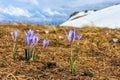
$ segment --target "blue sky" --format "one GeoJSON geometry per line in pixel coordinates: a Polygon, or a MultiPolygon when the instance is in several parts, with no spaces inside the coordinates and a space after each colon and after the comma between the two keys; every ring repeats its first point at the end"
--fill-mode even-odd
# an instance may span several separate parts
{"type": "Polygon", "coordinates": [[[28,23],[37,23],[54,24],[59,24],[63,22],[68,18],[70,14],[76,11],[90,10],[95,9],[101,9],[105,7],[111,6],[115,4],[120,3],[120,0],[8,0],[10,1],[6,0],[0,0],[0,22],[4,22],[11,21],[11,22],[18,21],[22,21],[28,23]]]}

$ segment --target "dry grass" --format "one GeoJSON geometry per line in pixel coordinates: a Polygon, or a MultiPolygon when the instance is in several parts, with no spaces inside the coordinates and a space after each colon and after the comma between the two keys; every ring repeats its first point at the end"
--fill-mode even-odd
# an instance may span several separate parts
{"type": "Polygon", "coordinates": [[[68,27],[59,27],[43,25],[39,25],[27,24],[20,23],[18,24],[0,24],[0,80],[120,80],[120,40],[117,44],[112,41],[112,38],[116,37],[120,39],[120,29],[99,28],[94,27],[90,27],[76,28],[77,32],[82,35],[82,39],[78,41],[75,41],[73,50],[76,58],[76,74],[72,75],[69,70],[70,70],[69,64],[70,52],[70,45],[68,42],[64,33],[64,28],[68,31],[74,28],[68,27]],[[42,46],[42,39],[36,46],[36,58],[34,62],[29,62],[25,61],[24,56],[24,48],[26,47],[26,43],[24,41],[24,30],[27,30],[30,29],[34,30],[36,34],[40,36],[41,36],[43,40],[45,38],[45,34],[44,32],[45,30],[49,30],[50,34],[46,37],[50,40],[50,43],[47,49],[43,49],[42,46]],[[11,30],[12,31],[19,28],[18,45],[17,43],[18,49],[17,59],[15,61],[12,59],[12,55],[13,41],[10,34],[11,30]],[[59,39],[57,36],[62,35],[63,39],[59,39]],[[38,30],[40,31],[35,31],[38,30]]]}

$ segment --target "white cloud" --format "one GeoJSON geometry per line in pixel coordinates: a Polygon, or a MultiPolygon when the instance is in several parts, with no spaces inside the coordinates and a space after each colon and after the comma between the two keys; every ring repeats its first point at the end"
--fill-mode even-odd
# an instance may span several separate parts
{"type": "Polygon", "coordinates": [[[54,10],[53,12],[52,10],[48,8],[48,9],[43,10],[50,15],[60,15],[60,13],[59,12],[54,10]]]}
{"type": "MultiPolygon", "coordinates": [[[[39,1],[37,0],[16,0],[18,1],[14,0],[17,2],[18,2],[22,4],[29,4],[38,5],[39,3],[39,1]]],[[[28,6],[29,6],[30,5],[28,5],[28,6]]]]}
{"type": "Polygon", "coordinates": [[[55,10],[52,10],[48,8],[49,9],[45,9],[44,12],[45,12],[52,16],[57,15],[66,16],[66,14],[65,13],[61,13],[55,10]]]}
{"type": "Polygon", "coordinates": [[[37,5],[39,4],[38,0],[30,0],[31,3],[37,5]]]}
{"type": "Polygon", "coordinates": [[[2,12],[8,14],[12,16],[20,16],[31,17],[32,15],[28,10],[16,7],[12,6],[10,6],[6,8],[1,8],[0,6],[0,12],[2,12]]]}

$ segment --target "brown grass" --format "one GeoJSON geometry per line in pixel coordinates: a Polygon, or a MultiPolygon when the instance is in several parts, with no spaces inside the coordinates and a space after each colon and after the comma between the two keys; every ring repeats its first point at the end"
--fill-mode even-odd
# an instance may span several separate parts
{"type": "Polygon", "coordinates": [[[73,76],[70,72],[70,66],[69,62],[70,54],[70,45],[68,42],[64,33],[65,28],[68,32],[70,29],[74,29],[75,28],[67,27],[62,27],[56,26],[58,27],[52,26],[42,25],[24,24],[20,23],[18,24],[0,24],[0,80],[120,80],[120,42],[116,43],[112,42],[112,38],[116,37],[120,39],[120,29],[99,28],[93,27],[88,27],[88,26],[81,28],[76,28],[77,32],[82,35],[82,39],[74,42],[73,52],[74,52],[76,59],[76,72],[73,76]],[[24,31],[30,29],[34,30],[36,34],[42,37],[40,41],[36,46],[36,57],[34,62],[27,62],[24,58],[24,49],[26,46],[26,44],[24,40],[24,31]],[[16,29],[19,29],[18,42],[17,46],[18,50],[17,59],[15,60],[12,59],[12,55],[13,41],[10,32],[16,29]],[[50,34],[46,37],[50,40],[50,43],[47,49],[43,49],[42,46],[42,41],[45,37],[44,29],[45,30],[49,30],[50,34]],[[63,38],[64,39],[59,39],[58,36],[62,34],[63,38]],[[39,32],[35,31],[37,30],[41,30],[39,32]]]}

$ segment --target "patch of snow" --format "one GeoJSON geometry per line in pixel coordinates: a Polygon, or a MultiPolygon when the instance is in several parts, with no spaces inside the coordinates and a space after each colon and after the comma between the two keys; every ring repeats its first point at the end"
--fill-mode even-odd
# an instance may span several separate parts
{"type": "Polygon", "coordinates": [[[95,25],[93,26],[103,27],[116,28],[120,28],[120,3],[119,5],[115,5],[107,8],[102,9],[87,15],[88,16],[86,16],[72,20],[69,20],[59,26],[71,26],[78,27],[82,27],[86,25],[91,25],[89,26],[95,25]]]}

